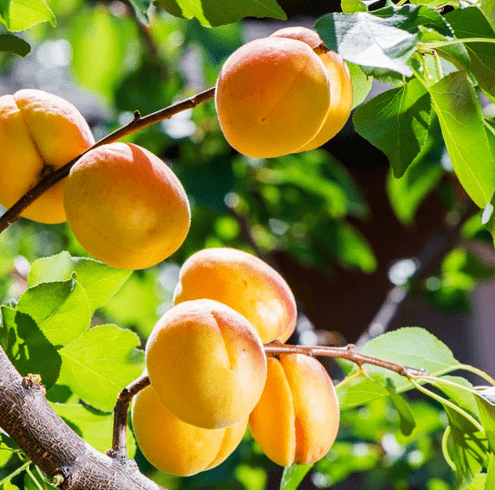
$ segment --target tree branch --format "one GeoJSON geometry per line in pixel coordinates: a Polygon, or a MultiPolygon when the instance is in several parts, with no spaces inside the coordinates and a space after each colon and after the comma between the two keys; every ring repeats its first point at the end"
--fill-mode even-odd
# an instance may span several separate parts
{"type": "Polygon", "coordinates": [[[170,106],[143,117],[136,111],[134,118],[131,122],[104,137],[87,150],[76,157],[62,167],[44,177],[9,209],[0,217],[0,233],[18,219],[21,212],[30,204],[49,188],[64,178],[68,175],[73,165],[85,154],[91,150],[100,146],[114,142],[134,132],[163,120],[168,119],[174,115],[185,110],[193,108],[201,103],[213,98],[215,91],[215,86],[193,96],[170,106]]]}
{"type": "Polygon", "coordinates": [[[98,452],[78,436],[53,410],[45,399],[45,388],[33,377],[22,378],[8,359],[4,351],[0,347],[0,426],[20,447],[34,463],[48,475],[52,477],[58,475],[57,480],[64,479],[59,488],[75,490],[161,490],[159,486],[141,474],[135,462],[124,457],[113,457],[98,452]]]}

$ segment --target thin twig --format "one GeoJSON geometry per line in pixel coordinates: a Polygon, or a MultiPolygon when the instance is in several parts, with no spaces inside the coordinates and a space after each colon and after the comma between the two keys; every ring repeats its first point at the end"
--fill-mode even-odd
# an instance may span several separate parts
{"type": "Polygon", "coordinates": [[[122,390],[118,397],[114,412],[113,441],[112,445],[111,456],[125,458],[127,457],[126,438],[128,412],[129,406],[133,396],[134,396],[151,383],[146,372],[139,377],[122,390]]]}
{"type": "Polygon", "coordinates": [[[199,93],[194,96],[143,117],[136,111],[133,120],[129,123],[104,137],[87,150],[76,157],[62,167],[53,172],[48,174],[15,203],[12,207],[5,212],[0,219],[0,233],[18,219],[21,212],[44,192],[49,188],[64,178],[68,175],[73,165],[85,154],[91,150],[98,147],[118,140],[138,130],[169,118],[178,113],[188,109],[191,109],[213,97],[215,92],[215,86],[199,93]]]}

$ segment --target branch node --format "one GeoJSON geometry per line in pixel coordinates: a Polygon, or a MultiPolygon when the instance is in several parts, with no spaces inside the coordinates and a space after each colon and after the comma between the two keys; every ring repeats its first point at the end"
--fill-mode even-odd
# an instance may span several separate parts
{"type": "Polygon", "coordinates": [[[355,344],[348,344],[346,347],[346,351],[349,352],[354,352],[356,347],[355,344]]]}
{"type": "Polygon", "coordinates": [[[136,121],[140,119],[141,117],[141,115],[139,111],[137,110],[135,111],[134,112],[134,121],[136,121]]]}
{"type": "Polygon", "coordinates": [[[65,480],[64,476],[60,473],[56,473],[58,474],[53,475],[52,479],[50,483],[52,485],[56,487],[60,486],[65,480]]]}
{"type": "Polygon", "coordinates": [[[27,376],[22,378],[22,384],[23,388],[28,389],[30,389],[36,386],[42,386],[41,383],[41,376],[38,374],[31,374],[31,373],[27,376]]]}

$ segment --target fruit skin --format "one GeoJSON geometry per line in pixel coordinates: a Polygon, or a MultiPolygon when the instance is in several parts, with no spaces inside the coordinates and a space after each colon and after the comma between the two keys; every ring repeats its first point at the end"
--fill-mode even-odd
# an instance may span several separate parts
{"type": "Polygon", "coordinates": [[[242,46],[227,59],[220,72],[216,86],[216,105],[219,122],[224,135],[231,146],[245,155],[258,158],[276,157],[296,151],[314,137],[322,125],[328,110],[330,101],[329,84],[322,61],[306,43],[292,39],[270,37],[252,41],[242,46]]]}
{"type": "Polygon", "coordinates": [[[302,354],[280,354],[280,360],[272,357],[268,359],[267,379],[262,396],[250,416],[249,425],[252,435],[267,456],[282,467],[295,463],[304,465],[317,461],[327,453],[335,440],[339,425],[339,409],[337,397],[333,384],[327,372],[318,360],[302,354]]]}
{"type": "Polygon", "coordinates": [[[262,260],[248,253],[230,248],[211,248],[199,251],[187,259],[181,269],[179,282],[174,293],[174,305],[192,299],[208,298],[224,303],[245,316],[258,332],[263,343],[268,343],[276,339],[284,343],[295,330],[297,313],[295,300],[292,291],[280,274],[262,260]]]}
{"type": "Polygon", "coordinates": [[[266,377],[266,360],[261,340],[253,327],[242,315],[226,305],[209,299],[202,299],[181,303],[168,310],[156,324],[146,344],[146,364],[151,383],[160,401],[173,415],[190,424],[209,429],[232,426],[247,418],[261,396],[266,377]]]}
{"type": "Polygon", "coordinates": [[[246,431],[247,427],[247,418],[234,426],[218,429],[204,429],[186,423],[169,413],[159,401],[152,387],[148,386],[134,397],[132,407],[132,419],[134,432],[138,445],[149,462],[162,471],[178,476],[188,476],[215,467],[225,460],[237,447],[246,431]]]}
{"type": "MultiPolygon", "coordinates": [[[[85,119],[71,103],[55,95],[37,89],[23,89],[12,95],[0,96],[0,203],[8,209],[40,180],[45,174],[61,167],[94,144],[94,138],[85,119]]],[[[43,223],[60,223],[66,220],[62,197],[64,181],[60,181],[46,191],[22,212],[21,216],[43,223]]]]}
{"type": "Polygon", "coordinates": [[[168,257],[180,247],[188,232],[190,224],[190,211],[187,196],[180,182],[171,169],[155,155],[147,150],[134,144],[112,143],[90,151],[73,166],[66,182],[64,192],[64,203],[69,225],[79,242],[91,255],[109,265],[124,269],[142,269],[154,265],[168,257]]]}
{"type": "MultiPolygon", "coordinates": [[[[297,152],[307,151],[320,147],[328,141],[340,131],[348,119],[352,108],[353,98],[353,90],[352,83],[347,66],[342,58],[339,54],[332,51],[329,51],[318,55],[323,62],[330,86],[330,102],[327,114],[324,123],[317,134],[307,143],[297,150],[297,152]]],[[[272,37],[279,37],[299,40],[306,43],[313,49],[323,43],[316,31],[303,27],[288,27],[276,31],[269,36],[272,37]]]]}

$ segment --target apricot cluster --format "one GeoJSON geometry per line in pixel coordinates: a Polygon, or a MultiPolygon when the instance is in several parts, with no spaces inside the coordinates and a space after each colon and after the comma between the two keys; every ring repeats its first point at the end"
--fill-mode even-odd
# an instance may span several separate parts
{"type": "Polygon", "coordinates": [[[315,49],[323,44],[317,33],[307,28],[294,27],[278,30],[268,37],[252,41],[242,46],[227,59],[219,75],[216,87],[216,104],[219,123],[225,137],[232,147],[244,155],[257,158],[266,158],[315,149],[328,141],[342,128],[349,117],[353,98],[352,84],[348,70],[342,58],[336,53],[322,49],[316,53],[315,49]]]}
{"type": "MultiPolygon", "coordinates": [[[[98,259],[112,266],[125,269],[140,269],[152,266],[168,257],[180,247],[188,232],[190,224],[190,211],[187,196],[180,182],[168,165],[149,151],[134,144],[112,143],[87,151],[71,169],[69,176],[48,189],[20,215],[44,223],[59,223],[67,221],[77,239],[86,250],[98,259]]],[[[0,98],[0,204],[9,208],[45,176],[61,167],[94,145],[94,139],[86,120],[73,105],[58,96],[40,90],[26,89],[0,98]]]]}
{"type": "Polygon", "coordinates": [[[146,346],[146,363],[151,385],[138,395],[133,402],[132,417],[136,439],[144,455],[159,469],[180,476],[190,475],[218,465],[236,449],[248,425],[253,436],[267,456],[280,465],[307,464],[318,460],[326,454],[335,440],[339,424],[339,408],[333,383],[322,365],[315,359],[299,354],[284,354],[266,359],[262,343],[285,342],[294,331],[296,322],[296,306],[293,294],[284,279],[268,264],[248,253],[230,248],[214,248],[196,252],[183,264],[174,296],[174,306],[164,314],[154,327],[146,346]]]}

